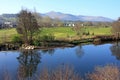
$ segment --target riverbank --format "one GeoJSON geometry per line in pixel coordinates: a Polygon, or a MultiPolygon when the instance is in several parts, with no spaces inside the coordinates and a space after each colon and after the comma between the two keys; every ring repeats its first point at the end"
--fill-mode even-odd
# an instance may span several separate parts
{"type": "Polygon", "coordinates": [[[114,35],[110,35],[108,36],[98,36],[91,38],[82,39],[78,40],[71,40],[73,41],[65,40],[58,40],[50,41],[46,41],[42,42],[44,41],[39,42],[40,45],[39,46],[33,45],[28,45],[17,43],[13,44],[15,43],[8,43],[0,44],[0,51],[5,50],[5,51],[8,50],[14,50],[23,49],[27,50],[34,49],[49,49],[59,47],[73,47],[80,44],[87,44],[91,43],[96,45],[101,44],[107,42],[111,42],[116,41],[116,37],[115,39],[114,35]]]}
{"type": "Polygon", "coordinates": [[[90,26],[88,27],[84,26],[82,30],[84,31],[84,35],[83,33],[81,37],[75,33],[77,32],[73,30],[73,27],[59,27],[55,28],[57,27],[49,28],[42,28],[40,32],[36,33],[36,35],[34,37],[34,41],[32,45],[28,45],[23,47],[21,46],[25,44],[22,44],[22,40],[20,34],[19,36],[15,28],[7,29],[1,29],[0,32],[0,50],[2,50],[6,47],[5,51],[6,50],[19,49],[23,48],[24,49],[42,49],[49,48],[53,47],[51,48],[60,47],[70,47],[85,43],[85,44],[90,43],[99,44],[104,42],[115,41],[116,41],[115,37],[111,33],[111,27],[100,27],[90,26]],[[8,34],[9,33],[11,34],[8,34]]]}

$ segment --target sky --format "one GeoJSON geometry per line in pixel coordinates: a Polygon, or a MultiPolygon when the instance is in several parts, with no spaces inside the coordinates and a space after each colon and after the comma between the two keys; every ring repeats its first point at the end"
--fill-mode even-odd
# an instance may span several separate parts
{"type": "Polygon", "coordinates": [[[27,8],[28,9],[32,11],[34,11],[34,10],[40,13],[46,13],[52,11],[65,13],[69,14],[78,15],[95,16],[101,16],[106,17],[117,20],[119,16],[120,18],[120,0],[0,0],[0,14],[9,13],[19,13],[21,9],[27,8]]]}

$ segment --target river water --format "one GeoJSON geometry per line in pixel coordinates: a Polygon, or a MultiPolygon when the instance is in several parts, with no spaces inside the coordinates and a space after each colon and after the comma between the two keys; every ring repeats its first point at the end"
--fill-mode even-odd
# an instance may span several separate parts
{"type": "Polygon", "coordinates": [[[58,48],[42,50],[23,51],[17,50],[19,51],[1,51],[0,54],[0,73],[1,73],[7,70],[10,74],[17,75],[15,74],[21,70],[25,70],[24,73],[31,73],[28,75],[26,75],[26,77],[34,75],[34,74],[39,72],[44,68],[53,69],[53,70],[57,67],[63,65],[68,65],[73,67],[75,71],[82,75],[84,75],[89,72],[92,72],[96,66],[103,66],[107,64],[113,64],[120,65],[120,45],[116,46],[116,43],[105,43],[107,44],[95,45],[93,44],[83,45],[72,47],[68,47],[58,48]]]}

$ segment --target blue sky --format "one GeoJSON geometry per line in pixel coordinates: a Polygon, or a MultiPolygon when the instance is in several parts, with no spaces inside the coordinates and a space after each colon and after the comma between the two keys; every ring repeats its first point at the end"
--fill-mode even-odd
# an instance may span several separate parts
{"type": "Polygon", "coordinates": [[[26,9],[34,10],[34,8],[35,8],[37,12],[44,13],[51,11],[61,12],[66,13],[68,13],[76,15],[81,15],[98,16],[102,16],[114,19],[118,19],[116,18],[120,17],[120,0],[0,0],[0,14],[7,13],[17,13],[23,8],[28,8],[26,9]]]}

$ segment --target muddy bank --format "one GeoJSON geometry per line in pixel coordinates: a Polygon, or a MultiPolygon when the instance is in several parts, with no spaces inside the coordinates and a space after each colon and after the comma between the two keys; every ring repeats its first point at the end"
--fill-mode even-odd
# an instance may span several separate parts
{"type": "Polygon", "coordinates": [[[1,51],[14,50],[18,50],[19,49],[21,45],[17,43],[16,44],[10,43],[3,43],[5,44],[0,44],[0,51],[1,51]]]}

